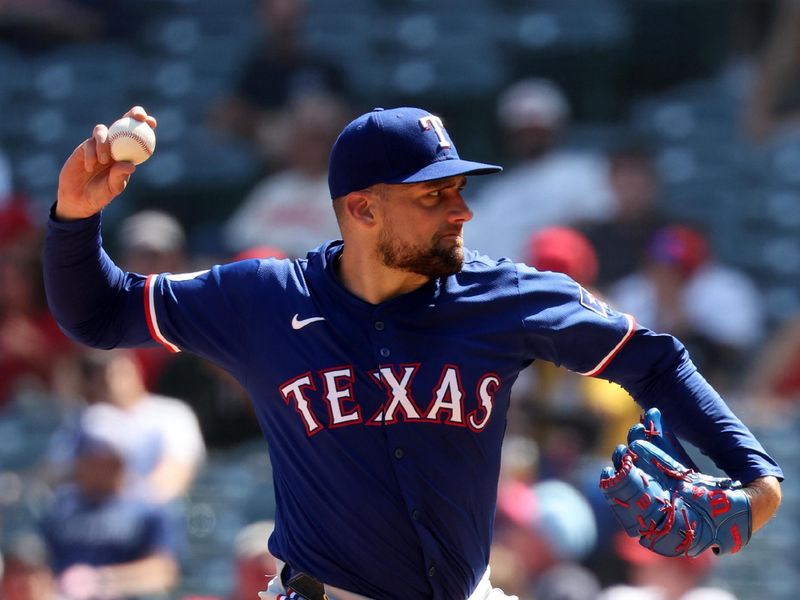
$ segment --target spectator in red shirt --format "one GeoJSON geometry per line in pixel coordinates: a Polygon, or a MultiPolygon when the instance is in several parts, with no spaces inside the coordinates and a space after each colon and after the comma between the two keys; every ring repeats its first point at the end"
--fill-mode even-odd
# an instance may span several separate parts
{"type": "Polygon", "coordinates": [[[21,212],[7,213],[0,214],[0,230],[4,234],[0,239],[0,407],[7,405],[12,399],[15,393],[23,389],[49,389],[60,359],[73,351],[73,345],[61,331],[47,309],[42,280],[40,257],[40,234],[21,212]]]}

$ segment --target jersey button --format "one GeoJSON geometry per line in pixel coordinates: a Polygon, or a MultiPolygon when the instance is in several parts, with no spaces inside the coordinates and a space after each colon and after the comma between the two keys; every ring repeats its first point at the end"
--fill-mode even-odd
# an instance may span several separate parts
{"type": "Polygon", "coordinates": [[[376,321],[374,324],[374,328],[378,331],[383,331],[385,327],[385,325],[383,321],[376,321]]]}
{"type": "Polygon", "coordinates": [[[428,570],[428,573],[429,577],[434,577],[436,573],[436,567],[434,566],[430,566],[428,570]]]}
{"type": "Polygon", "coordinates": [[[411,514],[413,520],[415,521],[419,521],[421,517],[421,513],[418,509],[414,509],[411,514]]]}
{"type": "Polygon", "coordinates": [[[394,455],[396,459],[402,459],[404,456],[404,450],[401,448],[396,448],[394,452],[394,455]]]}
{"type": "Polygon", "coordinates": [[[390,356],[390,351],[389,349],[384,347],[385,348],[381,348],[379,352],[381,357],[386,358],[390,356]]]}

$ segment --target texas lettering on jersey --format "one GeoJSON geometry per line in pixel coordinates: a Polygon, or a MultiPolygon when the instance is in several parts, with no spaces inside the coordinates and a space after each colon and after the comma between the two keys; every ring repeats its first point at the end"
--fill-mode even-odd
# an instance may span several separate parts
{"type": "Polygon", "coordinates": [[[354,389],[355,373],[353,367],[345,366],[320,371],[316,376],[309,371],[294,377],[279,386],[279,392],[286,405],[293,408],[301,420],[309,437],[327,428],[331,429],[353,425],[379,426],[405,422],[435,423],[468,428],[476,432],[483,430],[490,420],[494,407],[494,396],[501,384],[499,375],[492,373],[483,374],[479,379],[472,398],[463,387],[459,366],[443,365],[437,383],[424,407],[413,398],[411,384],[420,368],[421,364],[385,365],[368,374],[371,381],[386,393],[386,397],[379,409],[372,414],[364,414],[354,389]],[[324,420],[321,411],[313,409],[315,398],[321,398],[328,417],[324,420]],[[466,412],[474,404],[474,409],[466,412]]]}

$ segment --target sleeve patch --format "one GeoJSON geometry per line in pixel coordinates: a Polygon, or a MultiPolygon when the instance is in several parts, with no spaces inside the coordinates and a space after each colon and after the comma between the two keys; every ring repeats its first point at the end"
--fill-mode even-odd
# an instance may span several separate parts
{"type": "Polygon", "coordinates": [[[601,300],[583,287],[579,285],[580,301],[581,305],[602,317],[607,319],[609,318],[608,311],[608,307],[607,303],[601,300]]]}

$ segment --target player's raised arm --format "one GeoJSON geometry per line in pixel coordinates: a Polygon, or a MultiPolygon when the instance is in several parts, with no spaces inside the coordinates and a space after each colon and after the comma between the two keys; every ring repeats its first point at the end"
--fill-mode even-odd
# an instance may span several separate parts
{"type": "MultiPolygon", "coordinates": [[[[109,348],[119,345],[132,346],[153,344],[142,308],[142,290],[144,278],[138,275],[125,273],[112,262],[101,246],[100,227],[102,209],[124,190],[135,167],[131,162],[113,160],[106,125],[96,125],[91,135],[74,150],[65,163],[59,177],[57,201],[50,219],[43,253],[44,281],[49,308],[61,327],[74,339],[92,347],[109,348]]],[[[156,127],[156,120],[137,105],[129,110],[124,116],[152,127],[156,127]]]]}
{"type": "Polygon", "coordinates": [[[241,288],[237,283],[256,272],[256,266],[226,269],[222,266],[190,273],[129,273],[117,266],[103,249],[101,235],[102,209],[124,190],[134,166],[150,157],[154,141],[151,133],[156,121],[140,107],[134,107],[108,128],[97,124],[91,137],[83,142],[67,160],[60,175],[57,204],[49,219],[43,254],[45,290],[50,311],[61,327],[71,338],[90,347],[103,348],[147,346],[161,344],[173,352],[184,350],[195,352],[233,370],[244,351],[240,336],[230,336],[231,329],[239,327],[252,301],[251,293],[237,293],[241,288]]]}
{"type": "MultiPolygon", "coordinates": [[[[124,190],[132,173],[137,169],[132,162],[114,160],[112,156],[107,125],[99,124],[94,127],[92,135],[78,146],[66,161],[59,176],[57,202],[54,213],[56,218],[63,221],[75,220],[89,217],[99,212],[124,190]]],[[[146,124],[155,130],[157,120],[148,114],[141,106],[134,106],[124,116],[146,124]]]]}

